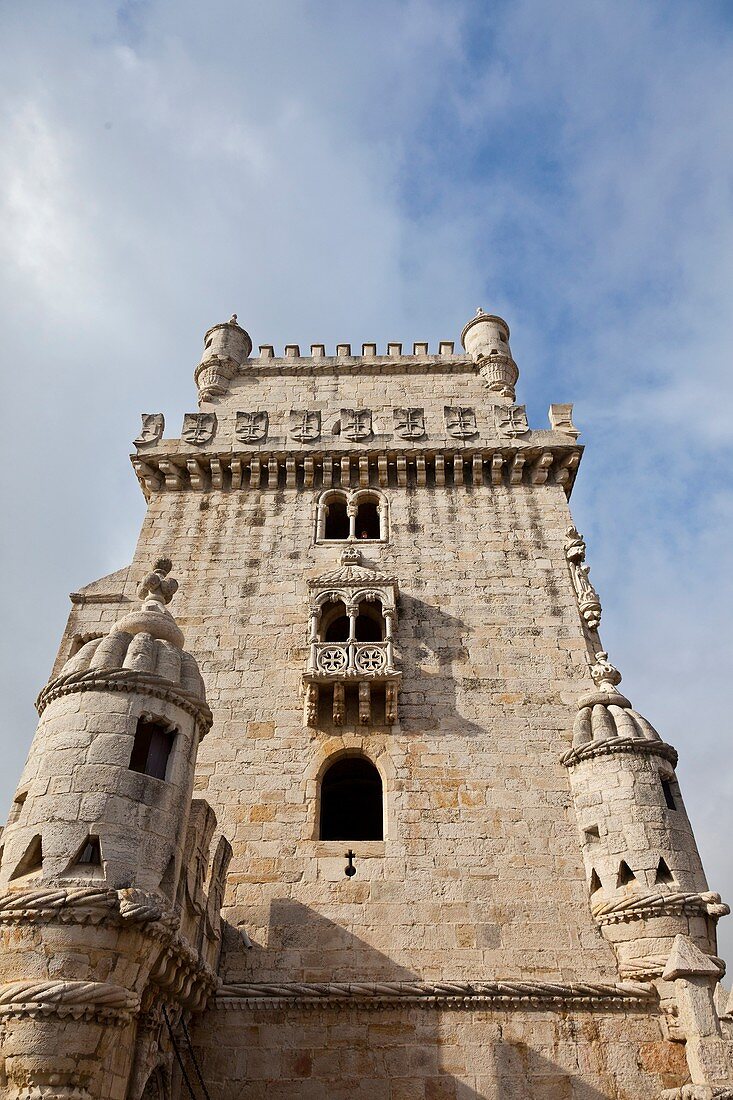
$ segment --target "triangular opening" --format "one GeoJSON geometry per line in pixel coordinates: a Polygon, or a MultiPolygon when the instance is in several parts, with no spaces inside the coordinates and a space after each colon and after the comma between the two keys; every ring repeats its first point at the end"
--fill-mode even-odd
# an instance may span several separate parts
{"type": "Polygon", "coordinates": [[[584,831],[585,837],[587,842],[592,843],[600,839],[599,827],[596,825],[592,825],[585,828],[584,831]]]}
{"type": "Polygon", "coordinates": [[[674,884],[674,878],[666,862],[663,858],[660,858],[657,867],[655,877],[655,884],[674,884]]]}
{"type": "Polygon", "coordinates": [[[74,861],[74,865],[81,866],[100,867],[102,863],[100,842],[98,836],[89,836],[80,849],[74,861]]]}
{"type": "Polygon", "coordinates": [[[10,878],[11,881],[42,870],[42,861],[43,859],[41,837],[38,835],[34,836],[10,878]]]}
{"type": "Polygon", "coordinates": [[[602,883],[595,869],[592,869],[591,873],[590,882],[590,891],[592,895],[594,893],[603,888],[602,887],[602,883]]]}
{"type": "Polygon", "coordinates": [[[617,887],[623,887],[636,880],[636,877],[626,862],[622,860],[620,863],[617,879],[617,887]]]}

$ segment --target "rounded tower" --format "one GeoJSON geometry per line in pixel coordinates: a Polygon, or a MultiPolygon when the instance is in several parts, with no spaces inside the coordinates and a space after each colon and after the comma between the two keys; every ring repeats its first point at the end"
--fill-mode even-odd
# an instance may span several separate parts
{"type": "Polygon", "coordinates": [[[191,800],[198,744],[212,723],[202,679],[194,658],[183,649],[183,635],[166,606],[179,586],[168,575],[172,564],[161,559],[138,587],[141,606],[116,623],[107,636],[88,641],[44,688],[37,702],[40,720],[5,833],[0,874],[0,930],[6,945],[0,956],[0,1080],[5,1074],[8,1096],[20,1100],[137,1100],[150,1071],[159,1072],[163,1015],[177,1022],[182,1012],[201,1008],[216,985],[214,971],[219,937],[218,910],[230,849],[222,840],[209,871],[192,884],[189,865],[209,867],[208,849],[217,821],[206,803],[191,800]]]}

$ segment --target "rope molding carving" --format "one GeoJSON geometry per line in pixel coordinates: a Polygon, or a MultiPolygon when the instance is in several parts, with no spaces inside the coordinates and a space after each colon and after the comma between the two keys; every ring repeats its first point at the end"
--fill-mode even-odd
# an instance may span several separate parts
{"type": "Polygon", "coordinates": [[[629,921],[667,913],[676,913],[703,914],[717,919],[730,913],[730,907],[721,901],[720,895],[714,892],[692,893],[677,892],[646,894],[613,901],[602,902],[591,907],[592,915],[600,925],[629,921]]]}
{"type": "Polygon", "coordinates": [[[636,753],[642,755],[651,755],[660,756],[676,766],[678,759],[678,753],[672,746],[660,741],[649,741],[631,737],[619,737],[615,736],[602,741],[592,741],[580,747],[571,749],[561,756],[561,762],[570,769],[582,761],[600,756],[618,753],[636,753]]]}
{"type": "Polygon", "coordinates": [[[38,890],[19,893],[10,893],[0,898],[0,923],[56,918],[77,923],[93,923],[115,915],[118,899],[117,892],[111,889],[93,888],[69,888],[38,890]]]}
{"type": "MultiPolygon", "coordinates": [[[[621,978],[635,981],[648,981],[661,976],[668,962],[668,954],[659,954],[627,959],[619,961],[619,970],[621,978]]],[[[721,970],[721,976],[725,973],[726,965],[722,958],[715,956],[708,956],[710,962],[714,963],[721,970]]]]}
{"type": "Polygon", "coordinates": [[[260,1005],[285,1001],[305,1005],[334,1004],[348,1002],[374,1006],[407,1003],[423,1004],[427,1007],[467,1007],[479,1003],[529,1001],[572,1002],[590,1004],[606,1002],[630,1004],[646,1002],[656,998],[653,986],[637,982],[625,981],[609,984],[493,981],[428,983],[415,982],[312,983],[236,983],[224,985],[217,994],[216,1001],[219,1006],[243,1008],[248,1005],[260,1005]]]}
{"type": "Polygon", "coordinates": [[[126,669],[116,670],[90,670],[69,674],[51,681],[40,693],[36,701],[36,708],[40,716],[51,701],[72,693],[88,691],[119,691],[140,693],[170,702],[179,707],[194,718],[198,726],[201,738],[207,733],[214,720],[209,706],[192,693],[174,685],[153,674],[136,672],[126,669]]]}
{"type": "Polygon", "coordinates": [[[139,1007],[139,995],[120,986],[108,983],[69,980],[41,982],[17,981],[0,986],[0,1017],[42,1016],[55,1015],[90,1018],[95,1017],[113,1021],[126,1022],[139,1007]]]}

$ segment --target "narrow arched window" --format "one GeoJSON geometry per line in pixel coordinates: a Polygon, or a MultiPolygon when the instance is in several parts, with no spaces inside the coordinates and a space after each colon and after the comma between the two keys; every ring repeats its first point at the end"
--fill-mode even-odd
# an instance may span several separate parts
{"type": "Polygon", "coordinates": [[[321,625],[320,636],[322,641],[333,643],[344,643],[348,641],[349,637],[350,626],[344,603],[340,601],[332,601],[325,604],[321,611],[321,625]]]}
{"type": "Polygon", "coordinates": [[[325,515],[324,536],[325,540],[345,540],[349,538],[350,524],[345,496],[339,495],[330,498],[324,505],[325,515]]]}
{"type": "Polygon", "coordinates": [[[355,628],[355,637],[358,642],[380,642],[384,640],[384,625],[383,618],[373,603],[362,601],[358,607],[355,628]]]}
{"type": "Polygon", "coordinates": [[[321,784],[320,813],[320,839],[325,840],[366,841],[383,839],[383,798],[381,777],[375,766],[364,757],[344,757],[330,766],[324,775],[321,784]]]}
{"type": "Polygon", "coordinates": [[[381,534],[379,507],[377,501],[372,499],[366,499],[358,502],[355,526],[356,538],[360,540],[380,540],[381,534]]]}

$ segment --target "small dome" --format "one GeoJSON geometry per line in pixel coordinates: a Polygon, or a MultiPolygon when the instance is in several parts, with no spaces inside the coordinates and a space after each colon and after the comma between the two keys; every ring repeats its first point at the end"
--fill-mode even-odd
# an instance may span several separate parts
{"type": "Polygon", "coordinates": [[[621,695],[607,695],[604,700],[599,699],[580,708],[574,726],[573,747],[578,748],[592,742],[605,742],[614,738],[633,739],[661,742],[660,736],[647,720],[632,708],[627,700],[621,695]]]}
{"type": "Polygon", "coordinates": [[[88,672],[113,672],[125,670],[155,676],[182,689],[201,700],[205,700],[204,684],[196,662],[192,655],[183,650],[183,633],[165,605],[171,600],[178,587],[177,582],[167,576],[171,568],[169,559],[161,559],[140,584],[138,594],[142,601],[142,606],[126,615],[112,627],[108,635],[90,640],[64,665],[60,673],[61,677],[88,672]]]}

